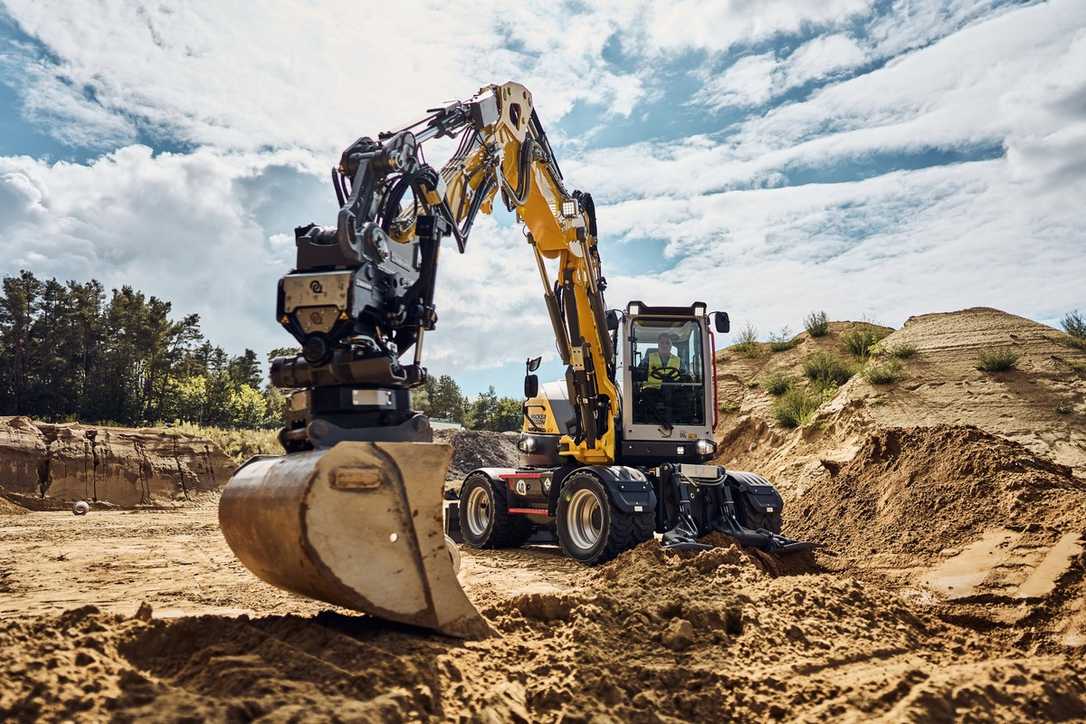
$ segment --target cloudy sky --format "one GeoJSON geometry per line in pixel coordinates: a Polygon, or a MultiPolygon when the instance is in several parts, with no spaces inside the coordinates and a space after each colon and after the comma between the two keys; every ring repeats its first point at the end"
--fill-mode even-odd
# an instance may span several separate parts
{"type": "MultiPolygon", "coordinates": [[[[711,0],[664,2],[375,3],[304,0],[281,2],[0,0],[0,273],[29,268],[41,275],[131,285],[173,301],[178,314],[198,312],[207,336],[232,351],[268,349],[290,341],[273,321],[275,280],[293,264],[292,227],[312,220],[331,224],[336,210],[327,171],[348,141],[416,119],[425,108],[469,95],[486,83],[516,80],[529,86],[571,186],[593,192],[599,208],[601,247],[613,307],[631,299],[678,304],[700,299],[767,334],[786,325],[797,331],[806,312],[824,308],[832,318],[868,319],[897,326],[910,315],[986,304],[1051,323],[1086,299],[1086,2],[985,0],[711,0]]],[[[466,256],[445,253],[437,298],[442,322],[426,344],[431,371],[453,373],[470,393],[492,384],[515,395],[526,356],[553,350],[531,256],[509,214],[476,225],[466,256]]]]}

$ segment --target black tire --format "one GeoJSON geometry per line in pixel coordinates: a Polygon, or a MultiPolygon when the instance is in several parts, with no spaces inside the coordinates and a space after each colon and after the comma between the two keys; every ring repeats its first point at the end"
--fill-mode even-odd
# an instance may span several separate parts
{"type": "Polygon", "coordinates": [[[611,501],[604,486],[596,476],[589,472],[574,472],[565,480],[556,511],[557,532],[561,548],[568,556],[587,565],[597,565],[607,561],[653,537],[654,513],[626,513],[617,508],[611,501]],[[593,537],[584,533],[585,524],[576,521],[586,510],[584,506],[588,506],[590,510],[591,527],[598,530],[594,543],[587,544],[593,537]]]}
{"type": "Polygon", "coordinates": [[[504,485],[493,481],[485,473],[475,473],[468,476],[461,488],[459,506],[459,522],[461,534],[465,543],[476,548],[499,548],[518,547],[524,544],[533,532],[534,526],[529,520],[517,515],[511,515],[508,511],[507,491],[504,485]],[[471,507],[484,501],[488,512],[485,521],[474,515],[471,507]]]}

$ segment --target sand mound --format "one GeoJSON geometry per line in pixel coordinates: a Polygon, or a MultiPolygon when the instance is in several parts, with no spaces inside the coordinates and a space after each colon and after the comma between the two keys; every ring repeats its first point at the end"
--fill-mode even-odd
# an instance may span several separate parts
{"type": "Polygon", "coordinates": [[[437,430],[434,434],[434,441],[451,443],[454,448],[453,458],[446,476],[447,481],[454,482],[460,481],[473,470],[482,467],[511,467],[516,465],[517,458],[516,439],[514,435],[485,431],[459,430],[455,431],[437,430]]]}
{"type": "Polygon", "coordinates": [[[0,515],[21,515],[29,512],[27,509],[5,498],[0,493],[0,515]]]}
{"type": "Polygon", "coordinates": [[[1073,477],[1070,468],[1040,458],[1021,445],[973,427],[936,426],[916,428],[890,428],[870,435],[853,458],[838,469],[831,463],[830,479],[810,488],[789,510],[789,531],[861,557],[871,552],[935,553],[970,541],[989,528],[1037,526],[1086,530],[1086,482],[1073,477]]]}
{"type": "Polygon", "coordinates": [[[668,554],[646,544],[599,569],[579,571],[574,592],[529,593],[497,601],[486,611],[500,635],[481,641],[455,641],[364,617],[343,615],[239,617],[201,616],[172,620],[124,618],[86,607],[47,619],[0,622],[0,718],[251,720],[265,716],[370,721],[435,721],[473,717],[482,721],[587,721],[596,715],[629,721],[871,717],[933,719],[993,716],[1006,719],[1065,718],[1083,710],[1086,675],[1081,661],[993,652],[985,637],[948,625],[875,586],[824,574],[772,578],[743,552],[729,545],[696,554],[668,554]]]}

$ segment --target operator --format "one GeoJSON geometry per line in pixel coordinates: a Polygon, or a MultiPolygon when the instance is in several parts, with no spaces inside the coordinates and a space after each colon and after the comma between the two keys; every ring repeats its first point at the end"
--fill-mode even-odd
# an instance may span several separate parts
{"type": "Polygon", "coordinates": [[[657,349],[648,352],[641,364],[645,369],[647,379],[642,389],[651,387],[660,390],[663,381],[661,377],[652,375],[654,370],[665,367],[673,368],[677,370],[681,369],[681,361],[677,355],[671,354],[672,342],[670,334],[665,332],[658,335],[657,349]]]}
{"type": "Polygon", "coordinates": [[[676,380],[682,368],[680,357],[672,353],[672,339],[670,333],[664,332],[657,337],[657,348],[648,352],[638,366],[636,378],[643,380],[638,398],[638,420],[645,422],[657,422],[670,427],[670,410],[661,409],[664,399],[662,388],[663,382],[676,380]],[[655,372],[672,368],[676,372],[655,372]]]}

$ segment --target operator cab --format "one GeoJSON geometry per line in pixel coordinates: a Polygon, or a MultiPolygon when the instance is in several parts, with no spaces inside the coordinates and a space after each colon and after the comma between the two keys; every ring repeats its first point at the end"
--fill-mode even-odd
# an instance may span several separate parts
{"type": "MultiPolygon", "coordinates": [[[[726,312],[707,313],[705,304],[699,301],[687,307],[653,307],[634,300],[624,311],[610,310],[606,319],[615,355],[616,380],[624,394],[620,416],[614,421],[617,429],[617,464],[654,466],[664,463],[703,463],[715,455],[713,432],[715,425],[714,339],[710,319],[716,332],[727,333],[730,323],[726,312]]],[[[525,381],[524,428],[518,444],[522,466],[538,468],[559,466],[566,462],[558,453],[560,437],[574,429],[575,410],[569,400],[565,380],[540,384],[535,374],[540,358],[528,359],[525,381]]]]}
{"type": "MultiPolygon", "coordinates": [[[[622,410],[619,461],[624,464],[658,464],[662,462],[704,462],[716,452],[712,434],[715,423],[714,342],[706,306],[703,302],[696,302],[687,307],[650,306],[638,301],[631,301],[618,321],[616,347],[621,355],[621,382],[626,402],[622,410]]],[[[718,312],[713,315],[717,332],[726,332],[729,325],[727,313],[718,312]]]]}

